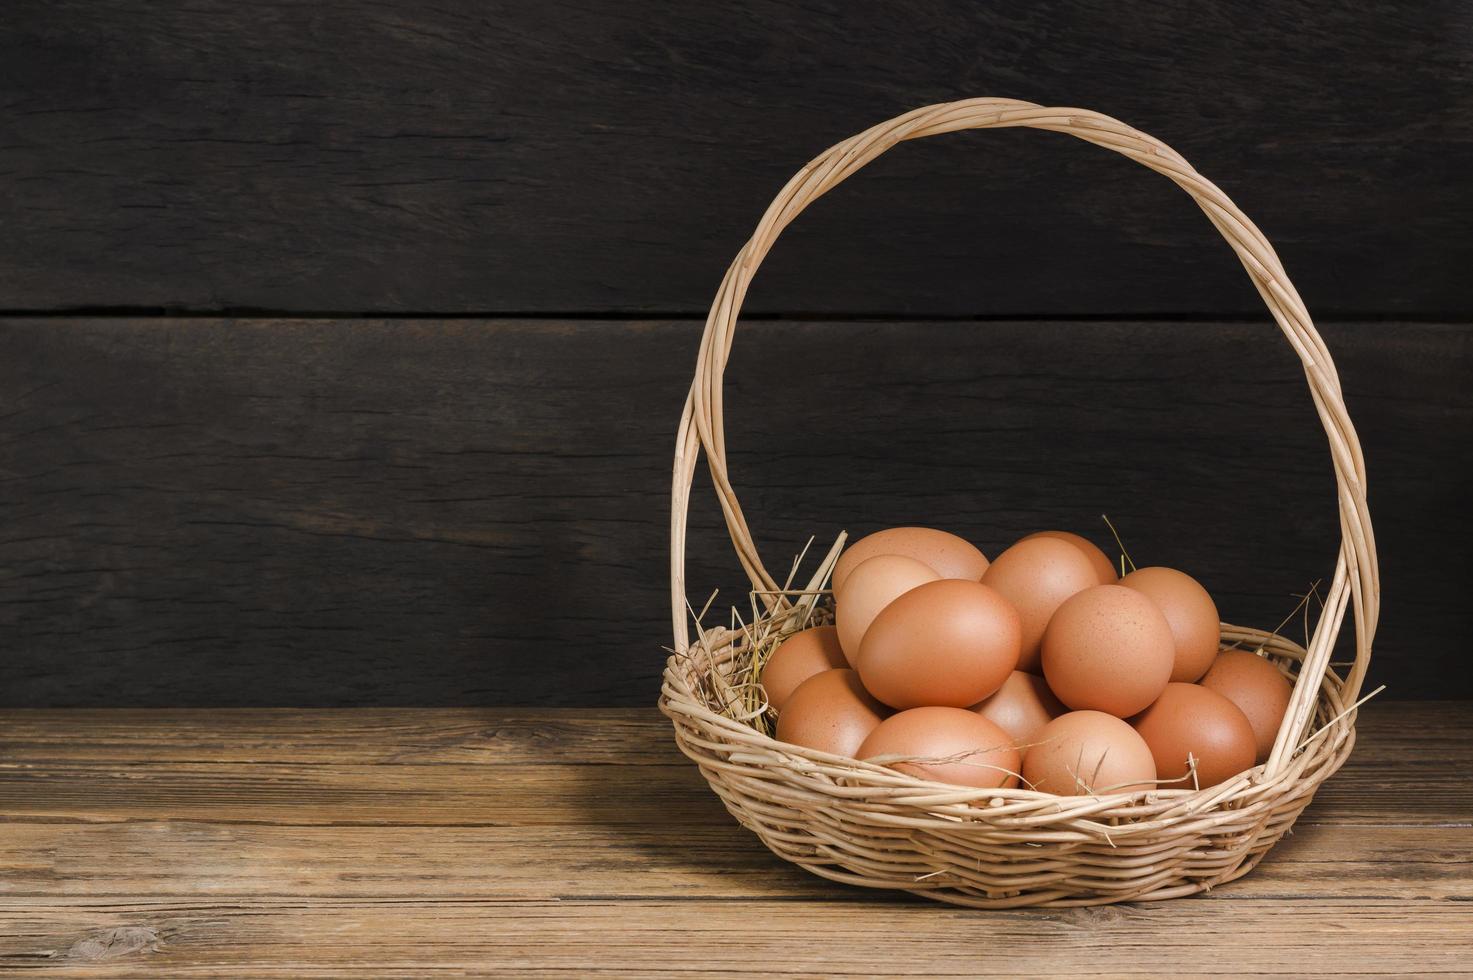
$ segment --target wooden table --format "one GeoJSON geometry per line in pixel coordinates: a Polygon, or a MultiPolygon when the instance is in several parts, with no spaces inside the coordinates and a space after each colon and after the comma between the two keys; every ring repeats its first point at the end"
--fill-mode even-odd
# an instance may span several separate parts
{"type": "Polygon", "coordinates": [[[751,971],[788,975],[1264,975],[1473,973],[1473,703],[1374,703],[1363,710],[1357,753],[1265,863],[1247,878],[1201,897],[1153,905],[1046,911],[980,912],[830,884],[780,862],[734,823],[671,741],[666,721],[653,710],[220,710],[12,711],[0,714],[0,975],[167,977],[506,976],[732,976],[751,971]]]}

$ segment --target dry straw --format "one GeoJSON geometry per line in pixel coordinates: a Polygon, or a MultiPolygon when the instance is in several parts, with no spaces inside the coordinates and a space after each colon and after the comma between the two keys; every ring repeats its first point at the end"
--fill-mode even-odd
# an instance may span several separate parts
{"type": "Polygon", "coordinates": [[[674,648],[665,668],[660,705],[673,722],[678,745],[699,767],[732,814],[781,857],[840,882],[910,891],[936,899],[979,907],[1060,906],[1168,899],[1203,891],[1246,874],[1290,827],[1323,781],[1343,763],[1354,743],[1355,708],[1367,667],[1379,608],[1378,569],[1366,498],[1364,462],[1331,357],[1268,241],[1227,196],[1163,143],[1103,114],[1002,99],[974,99],[916,109],[839,143],[802,168],[780,192],[726,273],[710,312],[676,441],[671,514],[671,590],[674,648]],[[779,637],[825,614],[816,602],[843,541],[841,536],[804,589],[776,581],[759,559],[728,472],[723,430],[722,380],[743,299],[761,262],[778,236],[808,205],[899,142],[963,130],[1026,127],[1066,133],[1117,152],[1169,178],[1189,194],[1232,247],[1303,365],[1311,397],[1328,437],[1337,482],[1342,544],[1319,621],[1304,647],[1274,633],[1223,624],[1222,642],[1259,651],[1295,679],[1293,697],[1268,762],[1208,790],[1162,789],[1133,794],[1058,797],[1022,789],[974,790],[921,780],[881,767],[777,742],[766,733],[761,702],[752,693],[761,662],[779,637]],[[692,636],[684,567],[687,510],[695,465],[704,450],[736,554],[754,589],[754,619],[692,636]],[[1356,656],[1345,677],[1332,670],[1329,659],[1348,606],[1353,612],[1356,656]]]}

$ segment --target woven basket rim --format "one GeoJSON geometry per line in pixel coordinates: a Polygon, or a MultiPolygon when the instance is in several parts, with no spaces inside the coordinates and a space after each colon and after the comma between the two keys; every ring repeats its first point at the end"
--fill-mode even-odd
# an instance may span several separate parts
{"type": "MultiPolygon", "coordinates": [[[[971,788],[922,778],[881,765],[783,742],[740,720],[719,713],[693,695],[685,678],[702,664],[679,653],[672,653],[665,664],[659,707],[667,716],[688,718],[726,733],[733,739],[786,757],[794,763],[844,780],[848,798],[863,798],[865,789],[880,791],[910,790],[920,795],[903,798],[906,805],[924,808],[939,803],[970,805],[985,801],[996,815],[1012,812],[1015,803],[1031,810],[1038,804],[1082,806],[1109,816],[1134,818],[1154,806],[1186,806],[1194,814],[1267,792],[1294,779],[1322,755],[1332,754],[1346,739],[1353,739],[1356,710],[1345,705],[1342,680],[1331,671],[1321,680],[1320,695],[1326,730],[1315,735],[1313,752],[1296,755],[1296,764],[1271,777],[1261,763],[1223,783],[1199,789],[1164,787],[1134,792],[1066,796],[1022,788],[971,788]]],[[[1223,623],[1224,631],[1260,638],[1270,656],[1303,662],[1304,648],[1279,635],[1223,623]]],[[[710,645],[725,650],[710,657],[706,665],[713,669],[732,659],[744,636],[739,630],[709,630],[710,645]]]]}

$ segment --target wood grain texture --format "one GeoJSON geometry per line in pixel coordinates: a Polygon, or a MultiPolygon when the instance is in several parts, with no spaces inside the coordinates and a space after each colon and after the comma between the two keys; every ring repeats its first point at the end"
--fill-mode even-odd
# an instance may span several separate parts
{"type": "MultiPolygon", "coordinates": [[[[15,705],[649,704],[664,655],[668,486],[673,430],[700,331],[693,321],[22,319],[0,319],[0,704],[15,705]]],[[[1269,323],[924,323],[775,321],[750,324],[738,340],[727,384],[733,476],[770,565],[783,565],[809,537],[915,522],[949,526],[993,553],[1027,531],[1057,525],[1098,535],[1102,511],[1117,521],[1137,562],[1182,566],[1208,584],[1227,619],[1272,628],[1313,580],[1330,574],[1338,535],[1327,449],[1295,358],[1269,323]]],[[[1461,380],[1473,366],[1473,330],[1459,324],[1330,324],[1325,327],[1366,452],[1387,596],[1371,682],[1389,684],[1391,697],[1473,697],[1473,677],[1461,667],[1473,628],[1470,568],[1452,556],[1473,530],[1465,500],[1473,489],[1473,396],[1461,380]]],[[[696,605],[719,586],[718,611],[748,600],[708,486],[697,485],[689,580],[696,605]]]]}
{"type": "Polygon", "coordinates": [[[1200,897],[1162,904],[1073,910],[991,912],[959,909],[826,883],[776,859],[735,823],[672,743],[667,722],[651,710],[7,711],[0,718],[0,971],[19,976],[500,976],[744,976],[755,972],[807,976],[1208,976],[1457,975],[1473,937],[1473,802],[1462,774],[1473,761],[1473,704],[1372,702],[1362,713],[1356,753],[1264,863],[1246,878],[1200,897]],[[1392,770],[1409,775],[1394,794],[1382,786],[1392,770]],[[440,817],[452,811],[467,819],[449,826],[440,817]]]}
{"type": "MultiPolygon", "coordinates": [[[[802,163],[838,139],[914,106],[980,94],[1107,111],[1173,144],[1263,224],[1313,310],[1442,315],[1473,313],[1473,193],[1473,62],[1469,59],[1470,7],[1454,0],[1360,4],[1213,2],[1107,8],[1080,0],[1023,4],[792,5],[771,0],[732,6],[649,0],[603,7],[576,2],[396,4],[291,0],[262,8],[219,1],[13,0],[0,23],[0,308],[43,310],[86,306],[311,311],[699,311],[770,197],[802,163]]],[[[935,140],[893,154],[805,218],[763,269],[749,311],[1080,314],[1146,312],[1259,313],[1257,297],[1201,215],[1169,184],[1099,150],[1042,134],[1000,133],[935,140]]]]}

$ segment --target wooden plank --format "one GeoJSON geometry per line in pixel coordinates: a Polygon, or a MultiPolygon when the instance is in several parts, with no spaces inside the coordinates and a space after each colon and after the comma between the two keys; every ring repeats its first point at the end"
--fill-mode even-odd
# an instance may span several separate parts
{"type": "MultiPolygon", "coordinates": [[[[206,717],[186,714],[157,728],[148,713],[7,712],[7,735],[0,743],[0,809],[37,821],[177,821],[225,825],[358,826],[626,826],[677,818],[693,825],[726,825],[730,818],[708,795],[700,775],[675,749],[667,722],[651,710],[614,712],[567,709],[539,724],[522,711],[483,711],[480,726],[466,726],[461,712],[427,713],[419,725],[403,723],[406,713],[310,712],[283,726],[293,711],[225,711],[214,734],[206,717]],[[107,733],[136,730],[118,745],[107,733]],[[53,747],[66,738],[75,742],[62,752],[53,747]]],[[[1473,783],[1444,777],[1473,768],[1473,702],[1387,704],[1365,714],[1353,774],[1327,783],[1304,820],[1337,824],[1466,827],[1473,823],[1473,783]]]]}
{"type": "MultiPolygon", "coordinates": [[[[109,823],[30,822],[30,816],[12,813],[0,842],[0,900],[39,902],[59,898],[167,898],[268,899],[273,897],[441,900],[472,895],[484,900],[557,901],[639,897],[709,901],[821,899],[827,901],[872,902],[869,892],[838,886],[776,859],[757,839],[723,814],[718,822],[652,817],[639,824],[566,822],[505,826],[306,825],[226,823],[170,819],[109,823]]],[[[1274,850],[1268,864],[1212,896],[1222,902],[1322,898],[1328,891],[1370,899],[1441,901],[1466,900],[1473,884],[1473,827],[1347,826],[1335,808],[1316,806],[1274,850]],[[1321,811],[1329,822],[1308,822],[1321,811]]],[[[709,798],[709,812],[716,815],[721,805],[709,798]]]]}
{"type": "MultiPolygon", "coordinates": [[[[1221,977],[1466,976],[1466,952],[1473,935],[1473,904],[1352,899],[1235,902],[1230,911],[1212,900],[1041,913],[988,913],[909,903],[738,902],[620,901],[513,903],[455,898],[429,903],[286,900],[273,903],[85,900],[28,908],[14,920],[21,931],[0,938],[0,962],[20,973],[117,977],[202,976],[304,977],[385,976],[749,977],[755,974],[852,977],[895,976],[1221,977]]],[[[0,903],[0,916],[14,916],[13,905],[0,903]]]]}
{"type": "MultiPolygon", "coordinates": [[[[6,709],[0,727],[0,758],[17,768],[46,769],[68,764],[129,766],[142,763],[151,765],[388,766],[640,765],[663,766],[680,761],[667,719],[653,708],[526,708],[354,709],[144,709],[6,709]]],[[[1392,702],[1377,698],[1359,713],[1354,757],[1357,768],[1385,770],[1408,760],[1453,771],[1473,768],[1473,701],[1392,702]]]]}
{"type": "MultiPolygon", "coordinates": [[[[57,759],[10,742],[0,769],[0,811],[44,821],[179,821],[228,824],[475,826],[625,826],[667,820],[724,825],[730,818],[710,800],[700,774],[676,751],[666,723],[655,715],[645,725],[610,724],[602,737],[611,745],[633,744],[630,758],[593,761],[575,737],[559,748],[570,728],[556,723],[543,730],[544,736],[520,751],[517,727],[500,728],[492,718],[478,746],[456,750],[447,757],[423,756],[413,743],[398,746],[399,726],[373,731],[358,720],[308,754],[280,761],[227,750],[216,759],[209,739],[190,749],[191,761],[134,754],[121,760],[103,751],[95,758],[57,759]],[[395,746],[388,755],[355,762],[351,749],[338,761],[330,757],[350,731],[357,740],[395,746]]],[[[1369,747],[1356,755],[1358,779],[1331,780],[1319,794],[1338,824],[1428,826],[1468,826],[1473,819],[1473,783],[1444,778],[1473,764],[1473,741],[1466,736],[1473,711],[1462,701],[1430,713],[1451,731],[1445,749],[1389,739],[1379,752],[1376,727],[1364,734],[1369,747]]],[[[1398,728],[1419,715],[1422,705],[1391,703],[1384,708],[1385,728],[1398,728]]],[[[309,714],[299,737],[317,741],[313,731],[335,731],[340,713],[309,714]]],[[[79,745],[88,745],[86,718],[66,721],[66,712],[56,712],[65,732],[82,731],[79,745]]],[[[194,728],[167,723],[165,740],[187,745],[194,728]]],[[[584,734],[599,739],[600,711],[584,734]]],[[[1324,819],[1317,808],[1306,819],[1324,819]]]]}
{"type": "MultiPolygon", "coordinates": [[[[0,635],[0,705],[650,704],[668,638],[666,531],[671,438],[699,338],[697,322],[115,319],[0,319],[0,635]]],[[[1137,561],[1185,567],[1209,585],[1228,620],[1273,627],[1311,582],[1331,574],[1338,533],[1329,455],[1294,356],[1269,323],[862,323],[777,321],[747,325],[730,364],[727,407],[732,474],[768,562],[783,568],[808,540],[914,521],[950,527],[993,553],[1027,531],[1056,525],[1098,534],[1100,512],[1111,514],[1137,561]]],[[[1386,599],[1372,678],[1396,697],[1473,697],[1473,675],[1461,667],[1473,623],[1471,568],[1444,558],[1473,528],[1464,498],[1473,462],[1447,448],[1473,442],[1473,331],[1462,325],[1369,323],[1325,327],[1367,455],[1386,599]]],[[[719,610],[748,600],[704,474],[695,492],[688,579],[696,605],[720,587],[719,610]]]]}
{"type": "Polygon", "coordinates": [[[54,976],[579,976],[900,975],[933,976],[1458,976],[1473,938],[1473,804],[1462,776],[1473,750],[1473,704],[1372,702],[1363,712],[1357,751],[1262,867],[1207,896],[1156,905],[1018,912],[964,910],[827,883],[780,862],[727,816],[688,763],[651,762],[657,740],[674,756],[663,719],[646,710],[548,711],[541,727],[529,711],[242,711],[202,712],[6,711],[0,720],[0,973],[54,976]],[[1394,796],[1375,790],[1398,759],[1424,774],[1394,796]],[[467,826],[433,825],[445,813],[478,811],[482,822],[467,826]],[[600,731],[616,750],[586,764],[600,731]],[[1436,825],[1422,819],[1439,806],[1446,818],[1436,825]]]}
{"type": "MultiPolygon", "coordinates": [[[[829,144],[917,104],[982,94],[1097,107],[1171,142],[1242,204],[1279,246],[1312,310],[1441,314],[1473,312],[1473,193],[1473,98],[1463,7],[1450,1],[1365,5],[1231,1],[1109,9],[1081,0],[1015,7],[961,2],[844,9],[765,2],[729,7],[646,1],[606,7],[567,0],[486,8],[474,0],[392,6],[361,0],[326,5],[295,0],[260,10],[218,0],[169,5],[132,0],[18,0],[0,24],[0,95],[6,134],[0,146],[0,292],[8,309],[105,307],[374,311],[698,311],[773,194],[799,166],[829,144]],[[1129,38],[1129,55],[1100,38],[1129,38]]],[[[1262,312],[1252,288],[1202,217],[1170,183],[1100,150],[1040,132],[963,135],[902,148],[805,217],[765,266],[752,306],[769,311],[980,313],[1262,312]]]]}
{"type": "MultiPolygon", "coordinates": [[[[400,765],[466,764],[498,766],[524,764],[667,764],[676,760],[669,721],[652,708],[598,710],[532,707],[528,708],[218,709],[168,709],[167,724],[161,724],[158,709],[10,709],[0,730],[0,758],[33,768],[71,762],[119,764],[210,763],[400,765]]],[[[1420,708],[1438,722],[1456,716],[1461,705],[1430,702],[1420,708]]]]}
{"type": "MultiPolygon", "coordinates": [[[[329,765],[292,766],[213,764],[164,764],[122,772],[112,765],[52,765],[34,769],[0,768],[0,808],[32,820],[126,821],[166,819],[236,824],[265,823],[295,826],[399,824],[406,821],[419,826],[532,826],[544,824],[644,824],[667,813],[675,820],[716,822],[724,817],[696,793],[705,786],[695,767],[675,761],[665,766],[490,766],[449,764],[380,766],[329,765]]],[[[1431,820],[1447,820],[1445,808],[1431,810],[1431,820]]]]}

